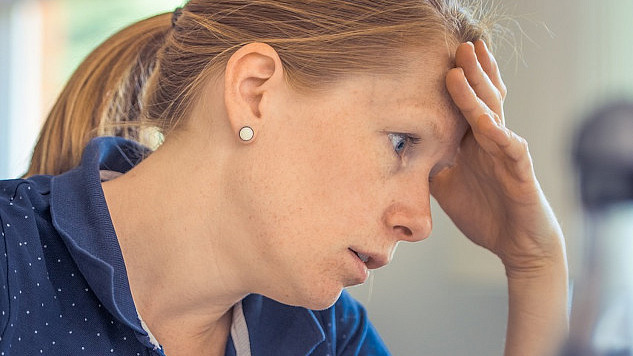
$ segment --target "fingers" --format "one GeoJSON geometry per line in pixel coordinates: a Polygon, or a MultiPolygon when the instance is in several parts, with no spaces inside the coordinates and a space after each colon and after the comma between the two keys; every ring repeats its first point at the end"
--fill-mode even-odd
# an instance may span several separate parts
{"type": "MultiPolygon", "coordinates": [[[[479,72],[473,73],[473,75],[485,76],[494,87],[499,97],[498,101],[502,106],[507,94],[507,89],[501,77],[498,65],[494,57],[483,40],[478,40],[472,45],[463,46],[466,49],[473,49],[476,56],[477,63],[483,73],[479,72]]],[[[500,150],[511,159],[517,162],[522,160],[529,156],[527,145],[527,141],[512,131],[504,127],[497,127],[489,126],[486,131],[486,136],[496,144],[500,150]]],[[[472,57],[470,51],[466,51],[466,58],[470,58],[472,68],[472,57]]],[[[493,123],[498,120],[485,120],[493,123]]],[[[492,110],[497,111],[491,107],[492,110]]]]}
{"type": "Polygon", "coordinates": [[[495,113],[493,113],[486,103],[485,104],[468,82],[466,77],[465,70],[459,67],[450,69],[446,77],[446,83],[447,89],[453,100],[471,126],[474,126],[479,118],[485,114],[490,114],[494,118],[495,113]]]}
{"type": "Polygon", "coordinates": [[[478,54],[476,52],[477,47],[481,52],[481,40],[476,47],[470,42],[461,44],[457,49],[455,57],[456,66],[462,68],[469,83],[476,93],[479,98],[493,111],[502,118],[502,113],[503,97],[498,89],[492,81],[488,73],[483,69],[484,61],[489,69],[493,67],[491,61],[486,52],[478,54]]]}
{"type": "Polygon", "coordinates": [[[477,95],[474,90],[469,84],[462,68],[454,68],[448,71],[446,78],[446,83],[447,89],[453,100],[469,124],[476,139],[480,146],[487,152],[491,154],[498,154],[498,145],[490,141],[489,134],[482,135],[482,132],[487,132],[495,128],[498,130],[498,125],[502,125],[501,121],[495,122],[495,117],[499,120],[497,115],[492,112],[488,107],[477,95]],[[486,121],[493,121],[491,123],[486,121]]]}
{"type": "Polygon", "coordinates": [[[483,101],[467,79],[464,69],[459,67],[449,70],[446,79],[446,83],[447,89],[457,107],[459,108],[469,124],[472,130],[476,140],[482,149],[493,156],[503,159],[509,159],[515,162],[522,161],[529,157],[525,140],[520,137],[505,127],[501,118],[483,101]]]}
{"type": "Polygon", "coordinates": [[[507,94],[507,89],[502,79],[496,60],[492,54],[483,40],[479,40],[474,43],[475,52],[482,68],[496,88],[499,92],[504,101],[507,94]]]}
{"type": "MultiPolygon", "coordinates": [[[[460,44],[456,51],[455,58],[456,68],[449,70],[446,79],[447,88],[453,100],[471,126],[476,137],[481,140],[478,123],[483,116],[487,115],[496,121],[497,125],[504,128],[505,124],[503,114],[503,102],[505,95],[505,87],[502,82],[496,62],[486,47],[484,42],[480,40],[473,44],[469,42],[460,44]]],[[[479,143],[486,146],[483,142],[479,143]]]]}
{"type": "Polygon", "coordinates": [[[529,153],[528,145],[526,140],[504,126],[499,126],[496,121],[486,115],[478,120],[479,126],[479,135],[484,137],[478,139],[479,145],[487,152],[493,156],[513,163],[511,170],[514,174],[515,178],[525,181],[530,179],[531,175],[531,161],[529,153]]]}
{"type": "Polygon", "coordinates": [[[489,154],[495,157],[503,159],[507,155],[505,151],[510,143],[507,139],[509,130],[502,126],[489,114],[484,114],[478,118],[475,126],[471,126],[476,140],[480,147],[489,154]]]}
{"type": "Polygon", "coordinates": [[[474,43],[462,43],[456,50],[455,58],[456,68],[449,70],[446,76],[446,87],[453,101],[463,115],[470,126],[472,134],[467,134],[460,148],[465,152],[476,155],[469,157],[476,159],[478,165],[489,174],[494,174],[498,181],[509,182],[499,177],[513,177],[516,181],[529,182],[534,180],[533,169],[526,141],[504,126],[503,104],[507,91],[501,77],[497,63],[482,40],[474,43]]]}

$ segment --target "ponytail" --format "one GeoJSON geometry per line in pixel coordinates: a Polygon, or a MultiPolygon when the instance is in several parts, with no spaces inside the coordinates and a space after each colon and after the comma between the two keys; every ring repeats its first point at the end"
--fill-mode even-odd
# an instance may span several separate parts
{"type": "Polygon", "coordinates": [[[35,147],[29,168],[24,177],[39,174],[57,175],[69,170],[78,165],[85,146],[93,137],[107,135],[119,136],[145,143],[140,131],[143,90],[156,65],[157,54],[172,26],[172,13],[167,13],[152,17],[134,24],[112,36],[89,55],[74,73],[58,98],[47,118],[35,147]]]}

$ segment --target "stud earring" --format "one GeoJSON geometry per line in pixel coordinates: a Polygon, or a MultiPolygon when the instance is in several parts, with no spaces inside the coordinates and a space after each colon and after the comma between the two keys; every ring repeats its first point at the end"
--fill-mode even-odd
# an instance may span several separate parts
{"type": "Polygon", "coordinates": [[[254,135],[254,131],[251,127],[245,126],[246,127],[242,127],[239,132],[239,136],[241,140],[247,142],[253,139],[254,135]]]}

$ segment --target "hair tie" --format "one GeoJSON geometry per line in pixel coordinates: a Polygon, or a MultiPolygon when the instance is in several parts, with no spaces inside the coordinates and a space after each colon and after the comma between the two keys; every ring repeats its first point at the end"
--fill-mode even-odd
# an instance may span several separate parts
{"type": "Polygon", "coordinates": [[[182,7],[177,7],[172,14],[172,19],[171,24],[172,22],[172,28],[176,26],[176,22],[177,22],[179,18],[182,13],[182,7]]]}

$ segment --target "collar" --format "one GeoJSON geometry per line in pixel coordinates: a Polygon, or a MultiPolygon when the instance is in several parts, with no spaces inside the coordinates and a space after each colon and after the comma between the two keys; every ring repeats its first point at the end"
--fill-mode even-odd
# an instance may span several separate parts
{"type": "Polygon", "coordinates": [[[111,221],[102,188],[99,174],[100,170],[109,170],[123,173],[129,170],[149,153],[148,149],[125,139],[113,137],[100,137],[91,141],[85,148],[80,165],[76,168],[59,176],[53,177],[51,184],[51,213],[53,225],[58,231],[80,271],[101,303],[117,320],[143,335],[147,334],[141,326],[131,294],[125,266],[114,228],[111,221]]]}
{"type": "MultiPolygon", "coordinates": [[[[100,171],[104,170],[125,173],[131,169],[150,153],[148,149],[126,139],[115,137],[100,137],[92,140],[85,148],[80,166],[71,171],[52,178],[51,189],[51,212],[53,224],[60,234],[71,255],[90,287],[106,309],[119,321],[144,336],[142,341],[152,347],[148,334],[141,324],[131,294],[123,258],[101,186],[100,171]]],[[[305,308],[289,306],[260,295],[253,294],[246,297],[241,303],[245,324],[238,331],[247,334],[253,354],[277,354],[308,355],[321,343],[325,341],[325,333],[314,312],[305,308]]]]}
{"type": "Polygon", "coordinates": [[[325,331],[313,311],[305,308],[286,305],[260,295],[252,294],[243,299],[242,304],[250,338],[251,349],[255,355],[310,355],[317,346],[326,340],[325,331]]]}

